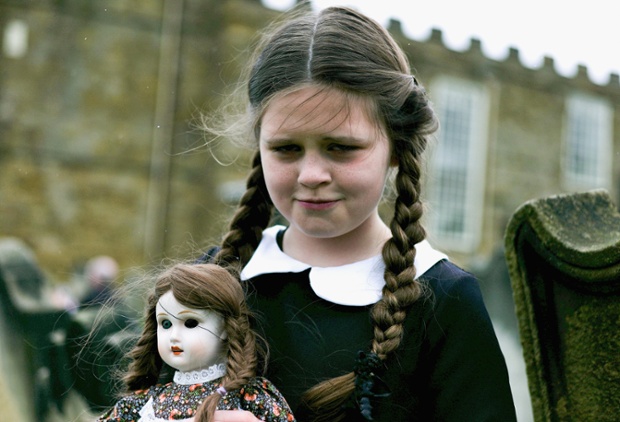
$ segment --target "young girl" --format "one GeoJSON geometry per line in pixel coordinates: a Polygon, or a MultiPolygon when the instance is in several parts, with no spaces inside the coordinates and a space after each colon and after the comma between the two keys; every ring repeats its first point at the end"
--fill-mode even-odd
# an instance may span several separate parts
{"type": "Polygon", "coordinates": [[[150,421],[177,420],[214,421],[215,409],[245,409],[263,421],[295,421],[288,404],[275,387],[267,379],[255,377],[258,359],[255,334],[249,327],[249,312],[245,303],[244,292],[238,280],[221,267],[210,264],[193,265],[177,264],[158,276],[154,290],[147,302],[145,324],[142,334],[130,354],[131,362],[124,380],[128,393],[98,421],[150,421]],[[163,385],[157,383],[164,362],[176,370],[173,381],[163,385]]]}
{"type": "MultiPolygon", "coordinates": [[[[421,199],[422,155],[429,137],[438,125],[423,86],[411,73],[407,58],[384,28],[366,16],[347,8],[331,8],[295,16],[272,30],[259,47],[247,81],[248,107],[256,150],[246,191],[219,248],[204,257],[217,263],[239,266],[250,291],[250,305],[261,318],[258,323],[269,343],[271,354],[267,376],[279,387],[300,420],[451,421],[514,421],[515,414],[506,367],[475,278],[454,265],[427,243],[421,221],[423,210],[421,199]],[[391,168],[396,171],[394,182],[396,197],[389,226],[381,220],[378,208],[391,168]],[[275,208],[289,225],[268,227],[275,208]]],[[[248,414],[223,412],[227,420],[253,420],[248,414]]]]}

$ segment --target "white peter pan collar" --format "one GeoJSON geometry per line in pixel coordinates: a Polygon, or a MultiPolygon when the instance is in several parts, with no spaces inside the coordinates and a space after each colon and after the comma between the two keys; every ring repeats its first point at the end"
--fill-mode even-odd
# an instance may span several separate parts
{"type": "MultiPolygon", "coordinates": [[[[276,238],[279,231],[284,230],[285,226],[277,225],[263,230],[263,237],[252,257],[242,271],[241,279],[246,280],[262,274],[291,272],[297,273],[310,269],[310,284],[315,294],[323,299],[340,305],[363,306],[374,304],[380,300],[385,283],[384,278],[385,265],[380,254],[367,259],[350,264],[333,267],[315,267],[297,260],[287,255],[279,248],[276,238]]],[[[416,255],[414,263],[416,270],[416,279],[441,260],[448,259],[446,255],[432,248],[428,242],[424,240],[416,245],[416,255]]]]}

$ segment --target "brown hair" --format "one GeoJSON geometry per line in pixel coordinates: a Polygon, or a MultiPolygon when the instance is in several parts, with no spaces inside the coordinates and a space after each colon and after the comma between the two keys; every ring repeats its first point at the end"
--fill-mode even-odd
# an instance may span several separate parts
{"type": "MultiPolygon", "coordinates": [[[[420,222],[423,208],[420,198],[421,156],[427,145],[427,137],[437,129],[437,121],[424,89],[411,74],[407,58],[387,31],[375,21],[351,9],[333,7],[322,10],[316,14],[309,12],[294,17],[273,29],[258,48],[258,54],[251,69],[247,86],[254,137],[258,140],[261,116],[274,97],[308,86],[339,90],[349,95],[370,100],[378,126],[384,130],[391,144],[393,157],[399,168],[394,182],[396,193],[393,216],[390,225],[392,238],[385,243],[382,253],[386,268],[382,299],[372,307],[371,314],[375,334],[369,349],[384,362],[400,345],[407,309],[424,293],[421,284],[415,280],[414,258],[416,253],[415,245],[426,237],[420,222]]],[[[215,258],[216,262],[243,267],[252,256],[272,215],[273,209],[265,184],[259,151],[254,156],[246,191],[223,239],[220,251],[215,258]]],[[[351,373],[320,383],[306,392],[302,398],[304,404],[314,415],[312,420],[340,420],[344,417],[341,408],[355,390],[355,373],[351,373]]]]}
{"type": "MultiPolygon", "coordinates": [[[[182,305],[195,309],[207,309],[221,315],[224,320],[224,329],[226,333],[227,364],[226,373],[220,382],[228,392],[240,388],[256,375],[258,358],[257,353],[256,336],[250,327],[250,314],[245,301],[245,294],[238,279],[225,269],[213,264],[177,264],[162,272],[157,279],[154,289],[147,299],[144,328],[140,337],[128,356],[131,360],[128,371],[123,380],[128,392],[148,388],[157,382],[163,362],[157,350],[157,333],[156,306],[159,298],[167,292],[172,291],[174,296],[182,305]]],[[[211,421],[221,396],[217,392],[206,398],[195,416],[197,422],[211,421]]]]}

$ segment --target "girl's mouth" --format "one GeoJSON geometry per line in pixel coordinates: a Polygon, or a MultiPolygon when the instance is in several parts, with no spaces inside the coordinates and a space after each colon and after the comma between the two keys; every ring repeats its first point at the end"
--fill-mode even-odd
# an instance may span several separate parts
{"type": "Polygon", "coordinates": [[[173,346],[172,345],[171,350],[174,355],[180,355],[183,351],[184,350],[177,346],[173,346]]]}
{"type": "Polygon", "coordinates": [[[298,200],[299,204],[305,209],[318,211],[325,210],[332,208],[338,201],[334,200],[298,200]]]}

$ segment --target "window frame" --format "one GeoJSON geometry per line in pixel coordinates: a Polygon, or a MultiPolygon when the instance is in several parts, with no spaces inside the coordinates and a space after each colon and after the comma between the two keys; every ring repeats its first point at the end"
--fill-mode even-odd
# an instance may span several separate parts
{"type": "Polygon", "coordinates": [[[568,190],[586,190],[598,188],[608,189],[612,186],[613,135],[613,110],[611,105],[606,99],[583,93],[574,93],[566,97],[565,106],[565,114],[563,131],[562,174],[564,186],[568,190]],[[575,150],[579,150],[592,145],[596,147],[594,153],[581,159],[588,169],[582,171],[576,169],[571,164],[579,160],[575,150]],[[590,136],[595,139],[594,144],[588,143],[581,139],[575,140],[581,144],[575,146],[573,135],[576,123],[581,125],[576,128],[585,137],[590,136]]]}
{"type": "Polygon", "coordinates": [[[430,235],[440,247],[463,253],[472,253],[478,248],[482,237],[487,159],[489,139],[490,101],[489,89],[482,83],[458,78],[457,77],[437,77],[431,84],[431,94],[440,123],[440,127],[436,135],[437,143],[434,147],[429,158],[430,170],[426,186],[428,206],[427,223],[430,235]],[[458,203],[446,203],[445,198],[450,198],[450,187],[440,188],[441,180],[447,180],[457,175],[458,170],[465,172],[465,180],[459,181],[464,188],[462,193],[456,192],[461,199],[458,203]],[[463,155],[467,157],[464,165],[460,168],[454,164],[463,157],[447,150],[448,143],[465,142],[463,155]],[[444,228],[453,218],[461,219],[461,229],[453,231],[444,228]],[[450,114],[461,117],[466,116],[466,122],[451,122],[450,114]],[[457,133],[459,126],[466,128],[466,133],[457,133]],[[460,97],[462,105],[456,105],[460,97]],[[469,104],[466,111],[463,104],[469,104]],[[461,216],[455,215],[460,212],[461,216]]]}

